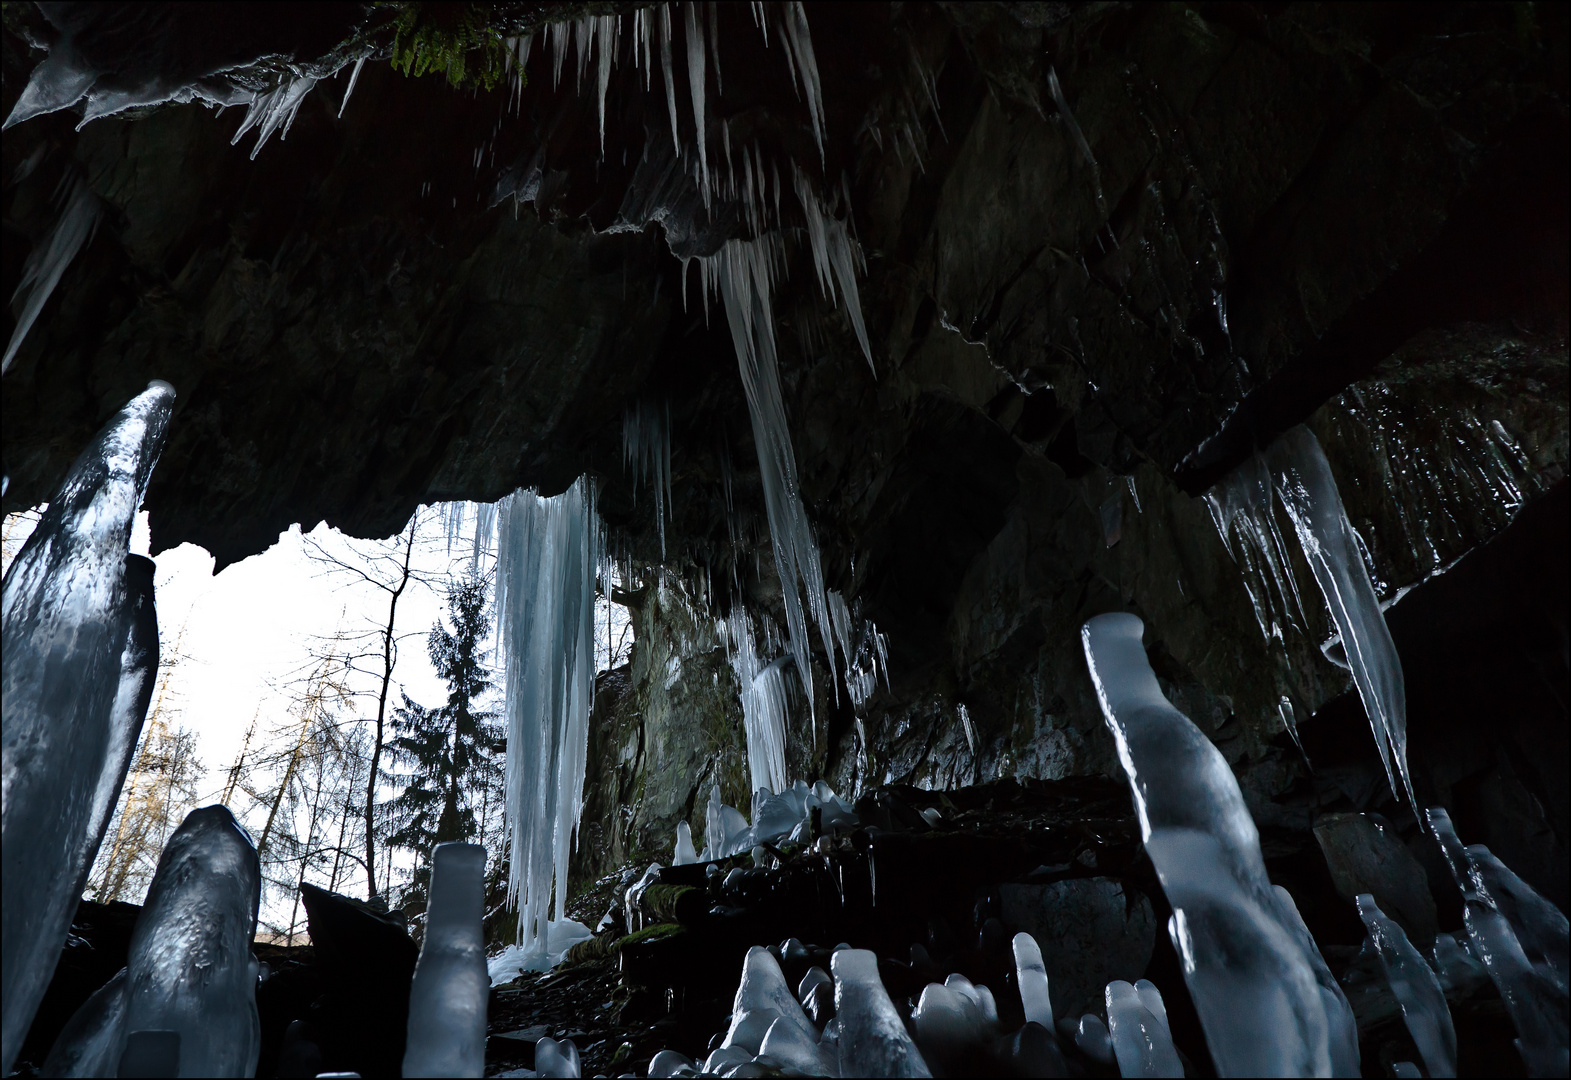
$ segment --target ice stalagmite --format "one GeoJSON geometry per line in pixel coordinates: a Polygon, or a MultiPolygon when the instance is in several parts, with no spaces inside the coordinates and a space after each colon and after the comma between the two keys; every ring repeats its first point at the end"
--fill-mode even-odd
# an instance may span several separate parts
{"type": "Polygon", "coordinates": [[[835,984],[836,1019],[839,1025],[840,1073],[844,1076],[922,1077],[931,1075],[923,1056],[914,1044],[879,977],[875,953],[866,950],[838,949],[832,955],[831,966],[835,984]]]}
{"type": "MultiPolygon", "coordinates": [[[[1565,1076],[1571,1066],[1571,1049],[1568,1045],[1568,1002],[1565,973],[1538,950],[1530,957],[1479,864],[1484,849],[1463,847],[1445,809],[1431,808],[1426,812],[1431,832],[1438,841],[1464,898],[1464,922],[1474,947],[1504,1001],[1518,1033],[1517,1045],[1531,1076],[1565,1076]]],[[[1541,941],[1554,938],[1552,934],[1532,934],[1524,927],[1524,936],[1541,941]]],[[[1515,914],[1521,910],[1513,903],[1506,909],[1515,914]]]]}
{"type": "Polygon", "coordinates": [[[1400,926],[1381,912],[1372,895],[1364,892],[1356,897],[1357,908],[1369,932],[1369,940],[1375,947],[1391,989],[1402,1011],[1404,1021],[1431,1077],[1454,1077],[1456,1073],[1456,1038],[1448,1006],[1435,972],[1411,943],[1400,926]]]}
{"type": "Polygon", "coordinates": [[[402,1075],[409,1077],[480,1077],[484,1069],[487,1010],[490,982],[487,970],[482,929],[485,849],[475,844],[443,843],[434,847],[427,927],[411,985],[408,1032],[402,1075]]]}
{"type": "Polygon", "coordinates": [[[1023,1005],[1025,1018],[1029,1022],[1037,1022],[1050,1031],[1054,1030],[1054,1024],[1049,989],[1049,979],[1037,941],[1028,933],[1020,932],[1013,938],[1013,950],[1016,961],[1017,982],[1023,1005]]]}
{"type": "Polygon", "coordinates": [[[21,279],[12,298],[13,304],[25,294],[26,298],[17,317],[13,332],[0,365],[0,372],[8,371],[29,330],[76,255],[90,240],[102,215],[102,202],[81,176],[68,173],[60,189],[65,192],[58,219],[48,234],[29,254],[24,264],[21,279]]]}
{"type": "Polygon", "coordinates": [[[810,713],[814,712],[809,644],[801,594],[805,593],[829,661],[831,681],[836,680],[833,641],[818,546],[801,499],[794,455],[780,387],[772,303],[773,282],[783,265],[783,255],[773,234],[749,241],[729,240],[717,254],[700,259],[706,294],[714,290],[722,296],[749,408],[776,565],[781,583],[791,652],[808,697],[810,713]]]}
{"type": "Polygon", "coordinates": [[[60,1032],[40,1071],[40,1075],[48,1077],[102,1077],[116,1075],[120,1042],[124,1033],[126,969],[122,968],[111,980],[90,996],[78,1009],[60,1032]]]}
{"type": "Polygon", "coordinates": [[[1407,761],[1405,684],[1401,665],[1363,559],[1359,540],[1347,518],[1334,477],[1317,438],[1306,427],[1298,426],[1281,435],[1267,452],[1275,489],[1296,530],[1298,538],[1337,628],[1348,665],[1370,720],[1393,794],[1415,807],[1407,761]]]}
{"type": "Polygon", "coordinates": [[[1159,992],[1145,979],[1139,988],[1118,979],[1104,988],[1110,1039],[1121,1074],[1126,1077],[1184,1077],[1184,1071],[1173,1046],[1159,992]]]}
{"type": "Polygon", "coordinates": [[[256,848],[226,807],[209,805],[191,812],[166,845],[131,938],[127,966],[124,1032],[171,1031],[180,1035],[179,1075],[183,1077],[248,1077],[255,1074],[260,1045],[260,1028],[254,996],[259,965],[251,952],[260,896],[260,869],[256,848]]]}
{"type": "Polygon", "coordinates": [[[53,970],[78,900],[71,892],[93,855],[86,839],[95,832],[94,803],[115,739],[115,704],[121,681],[121,661],[135,602],[126,585],[126,557],[133,520],[165,436],[175,391],[165,383],[155,382],[118,412],[75,462],[35,530],[5,575],[0,623],[3,730],[0,747],[0,964],[4,966],[0,1000],[3,1020],[0,1072],[8,1072],[53,970]]]}
{"type": "Polygon", "coordinates": [[[130,767],[151,698],[159,660],[159,636],[154,600],[154,563],[141,555],[126,555],[127,602],[130,609],[130,624],[121,663],[120,681],[111,716],[110,741],[94,795],[89,829],[82,835],[83,848],[74,858],[80,867],[73,896],[81,896],[130,767]]]}
{"type": "Polygon", "coordinates": [[[1130,614],[1107,614],[1091,619],[1082,629],[1082,643],[1100,704],[1129,780],[1147,851],[1174,911],[1169,928],[1220,1075],[1342,1075],[1357,1065],[1356,1041],[1346,1046],[1353,1028],[1350,1010],[1337,989],[1321,982],[1318,956],[1295,911],[1287,911],[1267,878],[1256,829],[1231,770],[1212,743],[1164,698],[1141,645],[1142,621],[1130,614]]]}
{"type": "MultiPolygon", "coordinates": [[[[604,529],[596,512],[593,487],[583,477],[561,495],[546,499],[531,491],[519,491],[498,503],[498,620],[503,659],[507,726],[507,814],[511,851],[509,901],[519,907],[519,947],[525,968],[548,968],[552,883],[567,881],[567,862],[581,809],[594,669],[593,615],[596,575],[604,560],[604,529]]],[[[557,888],[555,922],[565,922],[565,888],[557,888]]]]}

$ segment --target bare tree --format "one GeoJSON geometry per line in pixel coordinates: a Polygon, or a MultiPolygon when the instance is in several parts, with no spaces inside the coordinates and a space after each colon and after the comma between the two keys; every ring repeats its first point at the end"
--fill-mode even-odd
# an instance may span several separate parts
{"type": "Polygon", "coordinates": [[[387,729],[387,708],[401,640],[412,635],[397,633],[398,604],[412,582],[431,584],[412,563],[421,513],[417,510],[401,534],[368,550],[358,551],[353,559],[329,549],[311,537],[305,537],[309,556],[331,574],[340,574],[383,593],[387,601],[387,618],[353,636],[365,641],[372,647],[345,655],[347,669],[374,677],[376,704],[369,768],[365,778],[363,838],[368,897],[372,902],[380,898],[376,870],[376,794],[387,729]]]}

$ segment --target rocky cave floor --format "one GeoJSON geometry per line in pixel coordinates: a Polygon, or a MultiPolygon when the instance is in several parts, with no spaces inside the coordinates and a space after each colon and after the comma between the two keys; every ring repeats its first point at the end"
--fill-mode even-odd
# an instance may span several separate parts
{"type": "MultiPolygon", "coordinates": [[[[1031,930],[1043,947],[1059,1018],[1100,1011],[1100,987],[1111,979],[1148,978],[1161,989],[1187,1075],[1215,1075],[1165,927],[1170,913],[1142,845],[1126,786],[1109,780],[1005,781],[941,793],[900,786],[874,789],[856,803],[863,827],[798,849],[783,846],[755,867],[752,856],[662,869],[632,915],[615,898],[643,872],[638,864],[581,888],[568,913],[600,930],[553,971],[493,988],[489,1010],[486,1076],[532,1067],[537,1038],[573,1039],[586,1075],[643,1075],[654,1053],[672,1048],[701,1062],[724,1032],[746,949],[772,945],[793,986],[840,941],[876,951],[884,984],[907,1018],[923,986],[956,971],[993,990],[1006,1031],[1023,1023],[1009,942],[1016,930],[1031,930]]],[[[313,1076],[319,1071],[354,1070],[366,1075],[397,1075],[415,946],[399,919],[373,912],[362,902],[305,887],[311,945],[257,945],[265,968],[257,997],[264,1041],[257,1076],[313,1076]]],[[[1392,1075],[1392,1063],[1418,1058],[1374,958],[1360,952],[1363,929],[1330,864],[1344,858],[1334,841],[1300,829],[1263,828],[1262,845],[1272,878],[1290,890],[1357,1014],[1365,1076],[1392,1075]]],[[[20,1059],[20,1075],[31,1075],[71,1012],[123,964],[137,907],[84,902],[20,1059]]],[[[1478,977],[1446,986],[1458,1034],[1460,1075],[1523,1075],[1510,1022],[1491,982],[1478,977]]],[[[1392,814],[1391,826],[1415,859],[1386,861],[1387,879],[1358,885],[1392,895],[1417,887],[1431,895],[1440,932],[1461,930],[1460,900],[1415,826],[1392,814]]],[[[1308,784],[1298,798],[1326,820],[1351,803],[1331,782],[1308,784]]],[[[1000,1075],[1000,1062],[949,1063],[948,1075],[1000,1075]]],[[[1117,1075],[1066,1046],[1072,1066],[1087,1075],[1117,1075]]],[[[1414,940],[1428,928],[1420,912],[1414,940]]]]}

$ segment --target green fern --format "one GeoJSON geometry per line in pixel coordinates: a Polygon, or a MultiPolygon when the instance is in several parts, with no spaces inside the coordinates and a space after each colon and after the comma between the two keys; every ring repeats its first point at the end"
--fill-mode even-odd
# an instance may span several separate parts
{"type": "Polygon", "coordinates": [[[408,3],[399,5],[401,10],[394,22],[396,32],[391,59],[393,68],[408,77],[442,73],[453,88],[480,87],[491,91],[508,71],[508,50],[501,31],[491,22],[491,6],[477,3],[408,3]]]}

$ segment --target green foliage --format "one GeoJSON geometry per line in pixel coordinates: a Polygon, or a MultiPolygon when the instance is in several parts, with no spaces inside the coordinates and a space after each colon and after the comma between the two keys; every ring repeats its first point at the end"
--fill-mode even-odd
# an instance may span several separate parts
{"type": "Polygon", "coordinates": [[[387,774],[387,779],[402,789],[387,805],[388,843],[415,851],[419,861],[409,899],[423,899],[432,847],[444,841],[473,841],[479,830],[473,803],[498,781],[505,741],[497,714],[477,707],[493,687],[480,650],[487,631],[488,581],[473,575],[454,584],[448,592],[448,616],[452,630],[438,622],[428,637],[428,652],[438,674],[449,685],[448,703],[430,709],[403,695],[403,705],[395,710],[392,723],[396,736],[387,746],[392,760],[410,771],[387,774]]]}
{"type": "Polygon", "coordinates": [[[486,4],[411,2],[396,5],[400,10],[393,24],[396,31],[391,58],[392,66],[407,77],[441,73],[454,88],[479,87],[492,90],[508,71],[508,48],[501,31],[492,22],[492,6],[486,4]]]}

